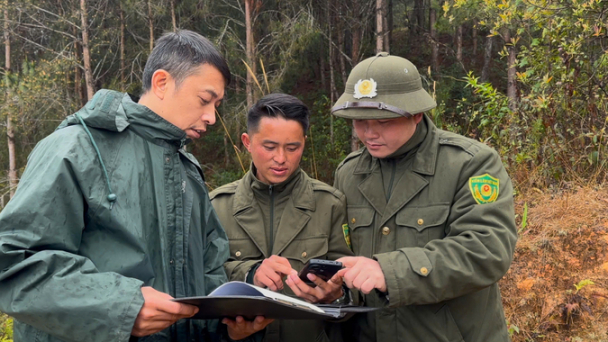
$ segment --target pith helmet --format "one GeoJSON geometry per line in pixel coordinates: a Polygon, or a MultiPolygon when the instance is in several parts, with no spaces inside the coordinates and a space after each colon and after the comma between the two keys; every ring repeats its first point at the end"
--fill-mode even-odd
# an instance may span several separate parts
{"type": "Polygon", "coordinates": [[[424,112],[436,107],[436,103],[433,99],[422,87],[421,79],[417,69],[411,62],[404,58],[389,55],[388,53],[382,52],[375,56],[363,60],[353,68],[348,78],[344,92],[332,109],[332,114],[336,116],[351,119],[385,119],[402,117],[424,112]]]}

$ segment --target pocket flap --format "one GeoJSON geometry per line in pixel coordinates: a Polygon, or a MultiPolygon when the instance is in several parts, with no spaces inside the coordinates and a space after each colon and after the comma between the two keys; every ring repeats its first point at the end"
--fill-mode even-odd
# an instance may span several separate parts
{"type": "Polygon", "coordinates": [[[309,260],[313,258],[325,259],[325,256],[328,251],[328,236],[321,236],[323,237],[318,237],[299,239],[294,239],[285,249],[280,255],[289,259],[298,260],[304,264],[309,260]]]}
{"type": "Polygon", "coordinates": [[[350,207],[347,209],[348,217],[348,224],[352,231],[358,228],[363,227],[368,227],[372,224],[374,217],[375,210],[373,208],[365,207],[350,207]]]}
{"type": "Polygon", "coordinates": [[[449,204],[441,204],[439,205],[435,205],[423,207],[411,207],[405,208],[398,212],[396,216],[396,224],[400,226],[404,226],[416,229],[416,230],[421,231],[427,228],[443,224],[446,220],[449,214],[449,204]]]}
{"type": "Polygon", "coordinates": [[[254,243],[252,240],[248,239],[229,239],[230,249],[230,254],[231,258],[238,260],[259,259],[262,257],[262,253],[254,243]]]}

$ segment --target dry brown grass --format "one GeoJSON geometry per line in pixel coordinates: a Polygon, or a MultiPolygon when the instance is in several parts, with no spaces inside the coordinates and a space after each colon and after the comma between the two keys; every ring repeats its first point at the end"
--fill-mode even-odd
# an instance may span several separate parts
{"type": "Polygon", "coordinates": [[[608,341],[608,189],[597,187],[576,187],[555,192],[544,192],[537,189],[530,190],[517,196],[516,207],[519,235],[514,261],[508,273],[500,282],[507,318],[512,327],[517,327],[520,331],[513,334],[513,342],[534,341],[552,342],[563,341],[608,341]],[[525,202],[528,206],[527,227],[523,230],[521,224],[525,202]],[[577,290],[576,285],[583,285],[590,280],[594,283],[577,290]]]}

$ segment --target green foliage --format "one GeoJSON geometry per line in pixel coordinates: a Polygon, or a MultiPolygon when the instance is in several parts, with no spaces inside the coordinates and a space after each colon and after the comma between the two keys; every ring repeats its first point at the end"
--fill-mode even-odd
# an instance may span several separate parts
{"type": "Polygon", "coordinates": [[[507,319],[506,322],[508,329],[508,333],[510,337],[512,337],[516,334],[519,334],[520,332],[520,331],[519,327],[513,324],[511,324],[507,319]]]}
{"type": "Polygon", "coordinates": [[[524,205],[522,217],[521,222],[521,227],[518,231],[518,234],[524,232],[527,226],[527,220],[528,210],[527,201],[524,205]]]}
{"type": "Polygon", "coordinates": [[[13,319],[10,317],[2,313],[0,313],[0,342],[12,342],[13,340],[13,319]]]}
{"type": "Polygon", "coordinates": [[[590,285],[594,285],[595,283],[589,279],[586,279],[582,280],[578,283],[573,286],[576,288],[576,292],[578,292],[583,288],[590,285]]]}

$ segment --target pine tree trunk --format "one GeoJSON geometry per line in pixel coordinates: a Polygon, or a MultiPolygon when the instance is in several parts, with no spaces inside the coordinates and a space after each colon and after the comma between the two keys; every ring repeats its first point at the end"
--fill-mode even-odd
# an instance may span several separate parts
{"type": "Polygon", "coordinates": [[[517,112],[517,96],[516,73],[516,47],[512,43],[509,30],[505,28],[504,33],[505,44],[507,44],[508,56],[508,75],[507,90],[507,94],[509,101],[509,107],[513,112],[517,112]]]}
{"type": "Polygon", "coordinates": [[[390,47],[392,39],[393,17],[392,0],[384,0],[384,5],[385,10],[384,11],[385,15],[383,23],[384,23],[384,51],[390,53],[390,47]]]}
{"type": "Polygon", "coordinates": [[[120,69],[121,89],[124,93],[126,87],[125,72],[125,25],[124,12],[121,5],[119,9],[120,15],[120,69]]]}
{"type": "MultiPolygon", "coordinates": [[[[334,49],[332,43],[332,31],[331,10],[332,0],[327,0],[328,7],[326,16],[328,27],[328,56],[330,72],[330,106],[334,106],[333,105],[337,99],[337,92],[335,82],[334,69],[333,64],[334,58],[333,51],[334,49]]],[[[330,112],[330,141],[332,148],[334,144],[333,114],[332,116],[330,112]]],[[[342,59],[342,56],[339,57],[342,59]]]]}
{"type": "Polygon", "coordinates": [[[153,14],[151,0],[148,0],[147,3],[148,16],[149,34],[149,47],[150,53],[152,52],[154,45],[154,31],[153,14]]]}
{"type": "MultiPolygon", "coordinates": [[[[80,106],[84,106],[86,102],[85,97],[83,90],[82,79],[82,70],[80,66],[81,60],[81,45],[78,39],[76,38],[74,40],[74,57],[75,61],[74,76],[74,91],[78,98],[80,106]]],[[[75,27],[74,29],[74,37],[78,37],[78,33],[75,27]]]]}
{"type": "Polygon", "coordinates": [[[417,21],[416,33],[420,34],[423,32],[424,22],[424,0],[415,0],[415,10],[417,21]]]}
{"type": "MultiPolygon", "coordinates": [[[[9,163],[8,177],[9,179],[9,197],[12,198],[15,192],[17,185],[16,157],[15,150],[14,129],[12,123],[12,116],[9,109],[7,116],[6,131],[7,129],[7,140],[9,163]]],[[[11,65],[11,52],[9,28],[8,5],[8,0],[6,0],[4,4],[5,5],[4,12],[4,30],[5,52],[5,71],[10,73],[11,65]]],[[[6,103],[8,104],[11,99],[11,92],[9,87],[6,93],[6,103]]]]}
{"type": "Polygon", "coordinates": [[[475,24],[474,23],[472,30],[472,36],[473,44],[471,56],[473,57],[473,61],[474,61],[477,59],[475,58],[476,54],[478,45],[477,42],[477,38],[478,34],[477,29],[475,24]]]}
{"type": "Polygon", "coordinates": [[[489,81],[489,74],[492,55],[493,38],[492,36],[488,36],[485,40],[484,57],[484,63],[482,69],[481,77],[480,82],[484,83],[489,81]]]}
{"type": "Polygon", "coordinates": [[[91,66],[90,52],[89,45],[89,38],[87,6],[86,0],[80,0],[81,14],[82,28],[82,37],[83,59],[84,64],[85,80],[87,92],[87,100],[91,100],[95,92],[94,88],[94,84],[91,66]]]}
{"type": "Polygon", "coordinates": [[[175,0],[171,0],[170,2],[171,12],[172,24],[173,28],[173,32],[176,32],[177,30],[177,22],[175,12],[175,0]]]}
{"type": "Polygon", "coordinates": [[[382,52],[384,48],[384,10],[383,12],[384,6],[384,0],[376,0],[376,53],[382,52]]]}
{"type": "Polygon", "coordinates": [[[429,13],[429,19],[430,33],[432,49],[432,59],[431,63],[434,74],[439,72],[438,51],[436,23],[436,10],[431,6],[429,13]]]}
{"type": "MultiPolygon", "coordinates": [[[[253,41],[252,20],[252,14],[253,0],[245,0],[245,12],[246,34],[246,48],[247,62],[251,69],[254,70],[255,61],[254,56],[254,45],[253,41]]],[[[247,108],[250,108],[254,105],[253,86],[254,81],[251,73],[247,72],[246,94],[247,104],[247,108]]]]}
{"type": "Polygon", "coordinates": [[[462,63],[462,45],[463,33],[463,29],[462,25],[458,25],[456,31],[456,58],[458,62],[462,63]]]}

